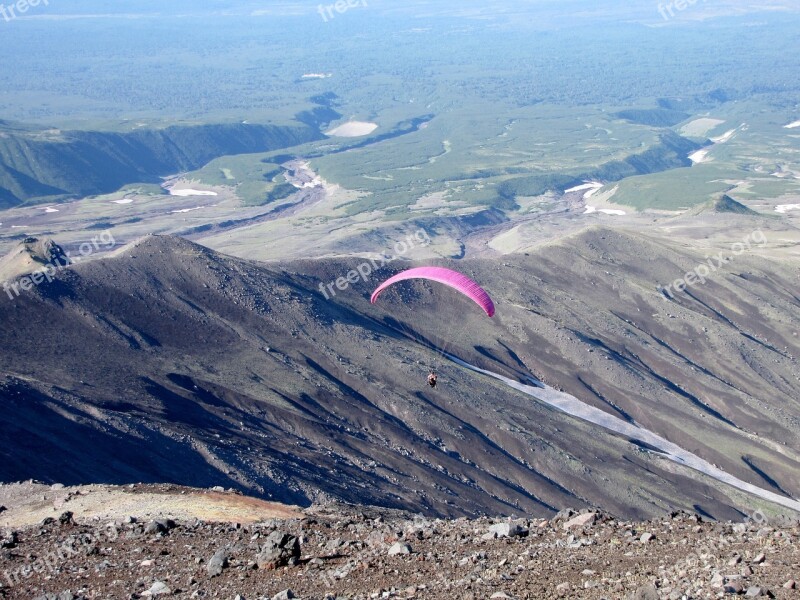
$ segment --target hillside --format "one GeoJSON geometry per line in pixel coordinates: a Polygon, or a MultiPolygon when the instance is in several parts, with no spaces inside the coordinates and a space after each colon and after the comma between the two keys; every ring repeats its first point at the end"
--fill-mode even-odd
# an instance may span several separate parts
{"type": "Polygon", "coordinates": [[[635,522],[614,519],[605,513],[566,510],[550,519],[514,519],[436,520],[397,511],[332,503],[298,511],[234,494],[161,485],[67,487],[27,484],[0,487],[0,499],[14,516],[32,514],[23,508],[36,502],[47,516],[34,525],[20,526],[10,516],[11,526],[0,534],[0,598],[7,600],[87,600],[93,598],[203,597],[260,600],[366,600],[374,598],[466,600],[547,598],[644,600],[737,596],[789,599],[797,597],[798,521],[776,520],[756,512],[740,523],[714,523],[694,514],[676,512],[651,521],[635,522]],[[103,522],[87,518],[83,506],[103,503],[103,522]]]}
{"type": "Polygon", "coordinates": [[[354,260],[309,261],[267,266],[228,257],[176,237],[147,237],[116,256],[60,270],[55,281],[0,303],[0,321],[15,324],[0,331],[5,380],[1,382],[0,478],[85,483],[169,482],[204,487],[222,485],[302,507],[328,498],[407,509],[433,515],[520,514],[549,515],[562,508],[594,506],[624,517],[648,517],[679,508],[731,519],[762,503],[664,459],[637,443],[561,413],[494,380],[458,367],[430,348],[441,348],[476,366],[526,381],[529,374],[611,414],[640,424],[740,478],[780,494],[799,496],[798,317],[792,268],[764,258],[744,256],[704,285],[668,301],[658,289],[695,264],[692,253],[640,235],[593,228],[527,255],[512,255],[499,267],[495,261],[461,261],[456,268],[479,279],[494,296],[499,314],[492,320],[436,288],[414,284],[389,292],[373,307],[367,298],[376,281],[360,282],[326,302],[318,287],[355,269],[354,260]],[[424,385],[428,367],[437,367],[441,385],[433,392],[424,385]]]}
{"type": "Polygon", "coordinates": [[[242,124],[172,126],[161,129],[144,128],[122,133],[116,132],[0,129],[0,209],[7,208],[29,201],[51,201],[112,192],[130,183],[160,183],[162,177],[199,168],[215,158],[227,155],[263,152],[290,147],[323,137],[317,128],[305,125],[289,126],[242,124]]]}

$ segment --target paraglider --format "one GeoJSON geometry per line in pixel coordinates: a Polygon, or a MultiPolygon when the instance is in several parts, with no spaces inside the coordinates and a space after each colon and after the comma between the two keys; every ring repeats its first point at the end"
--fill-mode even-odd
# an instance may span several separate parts
{"type": "Polygon", "coordinates": [[[437,376],[435,372],[431,371],[428,376],[427,380],[430,387],[435,388],[437,383],[437,376]]]}
{"type": "Polygon", "coordinates": [[[468,297],[481,307],[490,318],[494,315],[495,307],[488,293],[478,284],[467,276],[447,268],[435,267],[420,267],[404,271],[384,281],[373,293],[371,297],[371,303],[375,303],[382,292],[395,283],[411,279],[424,279],[441,283],[455,289],[468,297]]]}
{"type": "MultiPolygon", "coordinates": [[[[397,274],[383,282],[373,293],[371,297],[371,303],[375,304],[378,298],[383,291],[394,284],[403,281],[413,279],[424,279],[444,284],[458,291],[472,300],[491,318],[495,312],[494,304],[487,292],[478,284],[467,276],[447,268],[435,267],[421,267],[407,270],[397,274]]],[[[427,379],[427,383],[431,388],[435,388],[437,384],[437,375],[432,368],[427,379]]]]}

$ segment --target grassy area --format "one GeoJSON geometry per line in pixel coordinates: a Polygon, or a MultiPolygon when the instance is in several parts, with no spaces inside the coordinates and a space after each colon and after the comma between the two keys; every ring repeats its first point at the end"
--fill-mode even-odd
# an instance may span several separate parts
{"type": "Polygon", "coordinates": [[[715,177],[712,170],[706,169],[701,166],[674,170],[662,173],[628,178],[614,185],[619,188],[610,201],[617,204],[633,207],[639,210],[649,209],[680,210],[708,202],[734,186],[715,177]]]}
{"type": "Polygon", "coordinates": [[[286,182],[282,175],[283,169],[277,164],[269,161],[268,154],[249,154],[243,155],[222,157],[214,160],[201,169],[186,174],[187,178],[197,180],[207,185],[221,185],[234,187],[237,195],[242,201],[245,206],[256,206],[266,204],[286,197],[297,190],[286,182]]]}

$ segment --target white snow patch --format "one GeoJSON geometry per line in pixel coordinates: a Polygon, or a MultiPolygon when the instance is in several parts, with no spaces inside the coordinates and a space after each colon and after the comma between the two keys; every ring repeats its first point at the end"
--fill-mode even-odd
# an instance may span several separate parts
{"type": "Polygon", "coordinates": [[[737,129],[733,129],[728,131],[722,135],[711,139],[712,142],[717,143],[724,143],[730,140],[733,136],[736,133],[737,129]]]}
{"type": "Polygon", "coordinates": [[[323,79],[332,77],[332,73],[309,73],[302,75],[301,79],[323,79]]]}
{"type": "Polygon", "coordinates": [[[573,187],[564,191],[564,193],[570,193],[585,190],[600,189],[604,184],[597,182],[587,182],[587,183],[573,187]]]}
{"type": "Polygon", "coordinates": [[[587,205],[584,214],[592,214],[597,212],[609,215],[619,216],[626,215],[625,211],[614,209],[597,209],[596,207],[587,205]]]}
{"type": "Polygon", "coordinates": [[[355,121],[350,121],[324,133],[328,136],[347,137],[358,137],[370,134],[379,126],[375,123],[355,121]]]}
{"type": "Polygon", "coordinates": [[[707,156],[709,152],[709,149],[702,149],[704,150],[699,150],[689,155],[688,157],[692,162],[694,164],[698,164],[702,163],[707,162],[707,156]]]}
{"type": "Polygon", "coordinates": [[[59,210],[52,207],[45,207],[42,209],[46,212],[44,213],[52,213],[59,212],[59,210]]]}
{"type": "Polygon", "coordinates": [[[133,203],[133,199],[127,198],[124,199],[114,200],[112,202],[113,203],[121,205],[133,203]]]}
{"type": "Polygon", "coordinates": [[[177,189],[173,188],[169,190],[170,195],[175,196],[183,197],[196,196],[216,196],[219,195],[215,192],[206,190],[182,189],[177,189]]]}
{"type": "Polygon", "coordinates": [[[792,210],[800,210],[800,204],[786,204],[782,205],[778,205],[775,209],[776,212],[784,214],[792,210]]]}
{"type": "Polygon", "coordinates": [[[635,423],[630,423],[585,403],[577,398],[549,387],[529,376],[532,385],[527,385],[495,373],[467,363],[452,355],[444,353],[451,361],[465,368],[501,381],[506,385],[562,412],[632,439],[640,440],[656,449],[656,454],[701,473],[730,486],[787,508],[800,512],[800,501],[777,494],[741,480],[677,445],[635,423]]]}
{"type": "Polygon", "coordinates": [[[800,120],[794,122],[784,126],[784,128],[791,129],[797,128],[800,127],[800,120]]]}
{"type": "Polygon", "coordinates": [[[180,209],[171,211],[171,213],[175,214],[176,213],[186,213],[204,208],[206,207],[204,206],[197,206],[193,208],[180,209]]]}

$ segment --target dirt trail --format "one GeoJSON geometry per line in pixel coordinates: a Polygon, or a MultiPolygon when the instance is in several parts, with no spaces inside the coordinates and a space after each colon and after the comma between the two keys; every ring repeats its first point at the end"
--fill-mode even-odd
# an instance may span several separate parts
{"type": "Polygon", "coordinates": [[[67,487],[53,486],[28,482],[0,485],[0,506],[5,506],[6,510],[0,512],[0,527],[24,527],[36,524],[48,517],[56,518],[64,512],[71,511],[78,522],[93,520],[122,520],[131,516],[141,520],[167,518],[186,521],[196,518],[204,521],[230,523],[253,523],[275,518],[286,519],[296,518],[301,514],[299,508],[219,491],[208,491],[169,485],[148,485],[116,486],[94,485],[67,487]]]}

